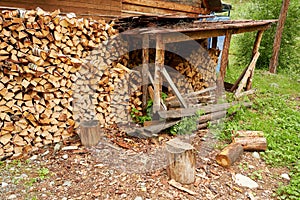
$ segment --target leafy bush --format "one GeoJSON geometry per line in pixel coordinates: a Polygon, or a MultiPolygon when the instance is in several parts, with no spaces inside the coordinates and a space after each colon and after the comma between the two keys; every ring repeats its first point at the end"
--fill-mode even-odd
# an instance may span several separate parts
{"type": "MultiPolygon", "coordinates": [[[[281,45],[279,57],[279,61],[278,70],[295,71],[293,72],[299,73],[300,71],[299,65],[300,61],[299,55],[299,51],[300,37],[299,39],[300,28],[299,24],[300,8],[298,1],[290,1],[287,19],[285,23],[281,45]]],[[[252,19],[256,20],[271,19],[278,19],[280,12],[282,4],[282,0],[264,0],[258,1],[254,0],[250,0],[245,3],[242,3],[237,5],[233,5],[235,9],[232,16],[233,19],[252,19]]],[[[240,64],[244,66],[249,64],[252,52],[253,42],[255,37],[255,33],[247,33],[237,36],[237,42],[234,46],[234,51],[240,64]]],[[[257,67],[260,68],[268,69],[270,60],[271,59],[274,40],[274,38],[276,31],[276,25],[273,25],[269,30],[265,31],[261,44],[260,51],[260,57],[257,63],[257,67]]]]}

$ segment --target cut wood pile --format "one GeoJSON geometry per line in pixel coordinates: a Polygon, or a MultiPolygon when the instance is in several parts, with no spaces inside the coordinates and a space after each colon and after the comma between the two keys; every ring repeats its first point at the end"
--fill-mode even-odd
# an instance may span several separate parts
{"type": "Polygon", "coordinates": [[[216,156],[216,160],[218,164],[224,167],[229,167],[236,161],[240,158],[244,151],[266,151],[267,149],[267,141],[262,131],[246,131],[242,130],[240,131],[233,131],[232,134],[232,143],[230,144],[226,147],[216,156]]]}
{"type": "MultiPolygon", "coordinates": [[[[188,104],[193,105],[195,104],[200,105],[207,105],[215,102],[216,76],[216,67],[218,60],[219,50],[214,49],[206,50],[207,46],[207,40],[199,41],[200,45],[196,45],[196,49],[194,46],[190,49],[186,49],[182,52],[181,48],[188,46],[185,43],[169,44],[168,48],[165,53],[165,65],[167,70],[175,85],[181,94],[186,94],[184,97],[188,104]],[[205,92],[194,93],[205,89],[211,88],[205,92]]],[[[133,48],[138,50],[131,51],[129,55],[130,59],[128,65],[129,69],[139,70],[142,63],[142,55],[141,44],[135,43],[133,48]]],[[[170,109],[177,108],[181,106],[180,102],[179,102],[167,81],[163,79],[163,92],[167,94],[168,98],[166,98],[164,102],[169,110],[170,109]]],[[[155,49],[150,47],[149,52],[149,68],[151,76],[154,77],[155,49]]],[[[148,99],[154,99],[151,95],[152,91],[151,92],[152,87],[150,87],[149,95],[148,99]]],[[[142,85],[140,77],[136,84],[140,86],[142,85]]],[[[135,102],[138,102],[137,97],[141,100],[141,96],[136,96],[135,94],[135,102]]],[[[141,106],[139,106],[140,113],[137,115],[143,115],[141,108],[141,106]]],[[[139,87],[137,93],[140,95],[141,87],[139,87]]]]}
{"type": "MultiPolygon", "coordinates": [[[[80,132],[80,123],[93,120],[99,121],[100,127],[107,127],[116,124],[131,122],[130,112],[134,109],[142,113],[141,73],[134,68],[141,57],[129,55],[126,42],[117,37],[118,33],[113,23],[107,23],[103,20],[79,19],[73,14],[61,15],[59,10],[50,13],[38,8],[34,10],[18,10],[2,11],[0,17],[0,159],[11,156],[18,157],[23,153],[37,147],[59,142],[80,132]]],[[[177,79],[176,85],[183,84],[182,88],[197,91],[208,87],[215,82],[214,62],[210,59],[198,60],[209,54],[205,52],[194,52],[188,60],[171,55],[170,60],[178,60],[176,65],[170,63],[179,73],[187,79],[187,84],[177,79]],[[197,66],[200,62],[202,67],[197,66]]],[[[173,95],[170,91],[169,96],[173,95]]]]}
{"type": "Polygon", "coordinates": [[[73,135],[78,122],[95,118],[103,124],[111,124],[115,121],[110,114],[113,110],[109,104],[111,100],[110,94],[114,91],[114,84],[124,85],[127,69],[120,63],[116,63],[114,59],[119,57],[123,50],[116,41],[108,42],[111,37],[116,35],[118,31],[113,28],[113,24],[107,24],[104,20],[78,19],[72,14],[61,16],[59,10],[49,13],[39,9],[34,10],[17,10],[3,11],[0,15],[0,136],[0,157],[17,156],[33,148],[58,142],[73,135]],[[84,116],[77,113],[85,106],[84,116]],[[94,115],[89,113],[92,109],[93,104],[96,111],[94,115]],[[95,60],[96,56],[103,58],[95,60]]]}

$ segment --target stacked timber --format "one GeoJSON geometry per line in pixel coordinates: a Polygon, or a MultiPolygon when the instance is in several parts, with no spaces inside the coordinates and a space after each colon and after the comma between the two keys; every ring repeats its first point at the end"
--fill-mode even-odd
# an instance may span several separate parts
{"type": "MultiPolygon", "coordinates": [[[[97,119],[101,120],[99,108],[109,110],[106,102],[110,102],[110,94],[113,90],[115,76],[112,71],[118,74],[118,78],[125,76],[122,70],[113,69],[117,64],[115,58],[111,56],[113,49],[123,49],[107,41],[118,33],[111,24],[107,24],[104,20],[78,19],[73,15],[61,16],[59,10],[49,13],[39,9],[34,10],[17,10],[3,11],[0,15],[0,135],[0,158],[13,155],[15,157],[21,155],[23,151],[61,141],[73,135],[78,123],[83,120],[97,119]],[[97,55],[101,56],[103,62],[94,62],[92,50],[97,49],[97,55]],[[80,114],[82,107],[89,108],[80,114]],[[96,110],[95,115],[90,110],[96,110]],[[81,94],[83,98],[78,98],[81,94]],[[108,77],[109,81],[105,82],[108,77]]],[[[101,122],[113,121],[112,117],[101,122]]],[[[111,116],[106,113],[103,117],[111,116]]],[[[117,58],[119,54],[114,54],[117,58]]]]}

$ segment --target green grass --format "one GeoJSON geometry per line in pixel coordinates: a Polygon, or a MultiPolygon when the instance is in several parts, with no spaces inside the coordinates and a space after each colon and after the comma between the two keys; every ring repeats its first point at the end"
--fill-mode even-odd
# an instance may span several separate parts
{"type": "MultiPolygon", "coordinates": [[[[283,73],[275,75],[268,74],[266,71],[256,70],[253,81],[253,87],[258,89],[257,93],[248,98],[255,104],[249,109],[241,107],[229,109],[230,120],[225,122],[224,130],[219,135],[222,140],[230,140],[231,132],[233,130],[259,130],[264,131],[268,142],[268,150],[262,154],[266,162],[273,166],[287,166],[290,170],[291,181],[289,185],[280,187],[277,191],[277,195],[279,199],[300,199],[300,194],[299,190],[300,186],[300,154],[300,101],[295,99],[300,96],[300,83],[296,80],[300,78],[299,74],[293,72],[289,73],[283,73]]],[[[234,65],[228,69],[226,81],[230,82],[234,82],[243,69],[234,65]]]]}

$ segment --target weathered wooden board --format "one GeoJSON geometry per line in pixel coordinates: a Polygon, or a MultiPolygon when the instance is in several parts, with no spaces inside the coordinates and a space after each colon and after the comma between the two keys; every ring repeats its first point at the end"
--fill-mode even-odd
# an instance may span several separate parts
{"type": "Polygon", "coordinates": [[[95,17],[98,15],[117,16],[121,16],[121,0],[51,0],[47,1],[43,0],[33,0],[29,1],[25,0],[1,0],[1,6],[16,7],[28,9],[35,9],[37,6],[47,11],[51,11],[59,9],[63,12],[73,12],[80,16],[80,15],[85,16],[89,15],[95,17]]]}

